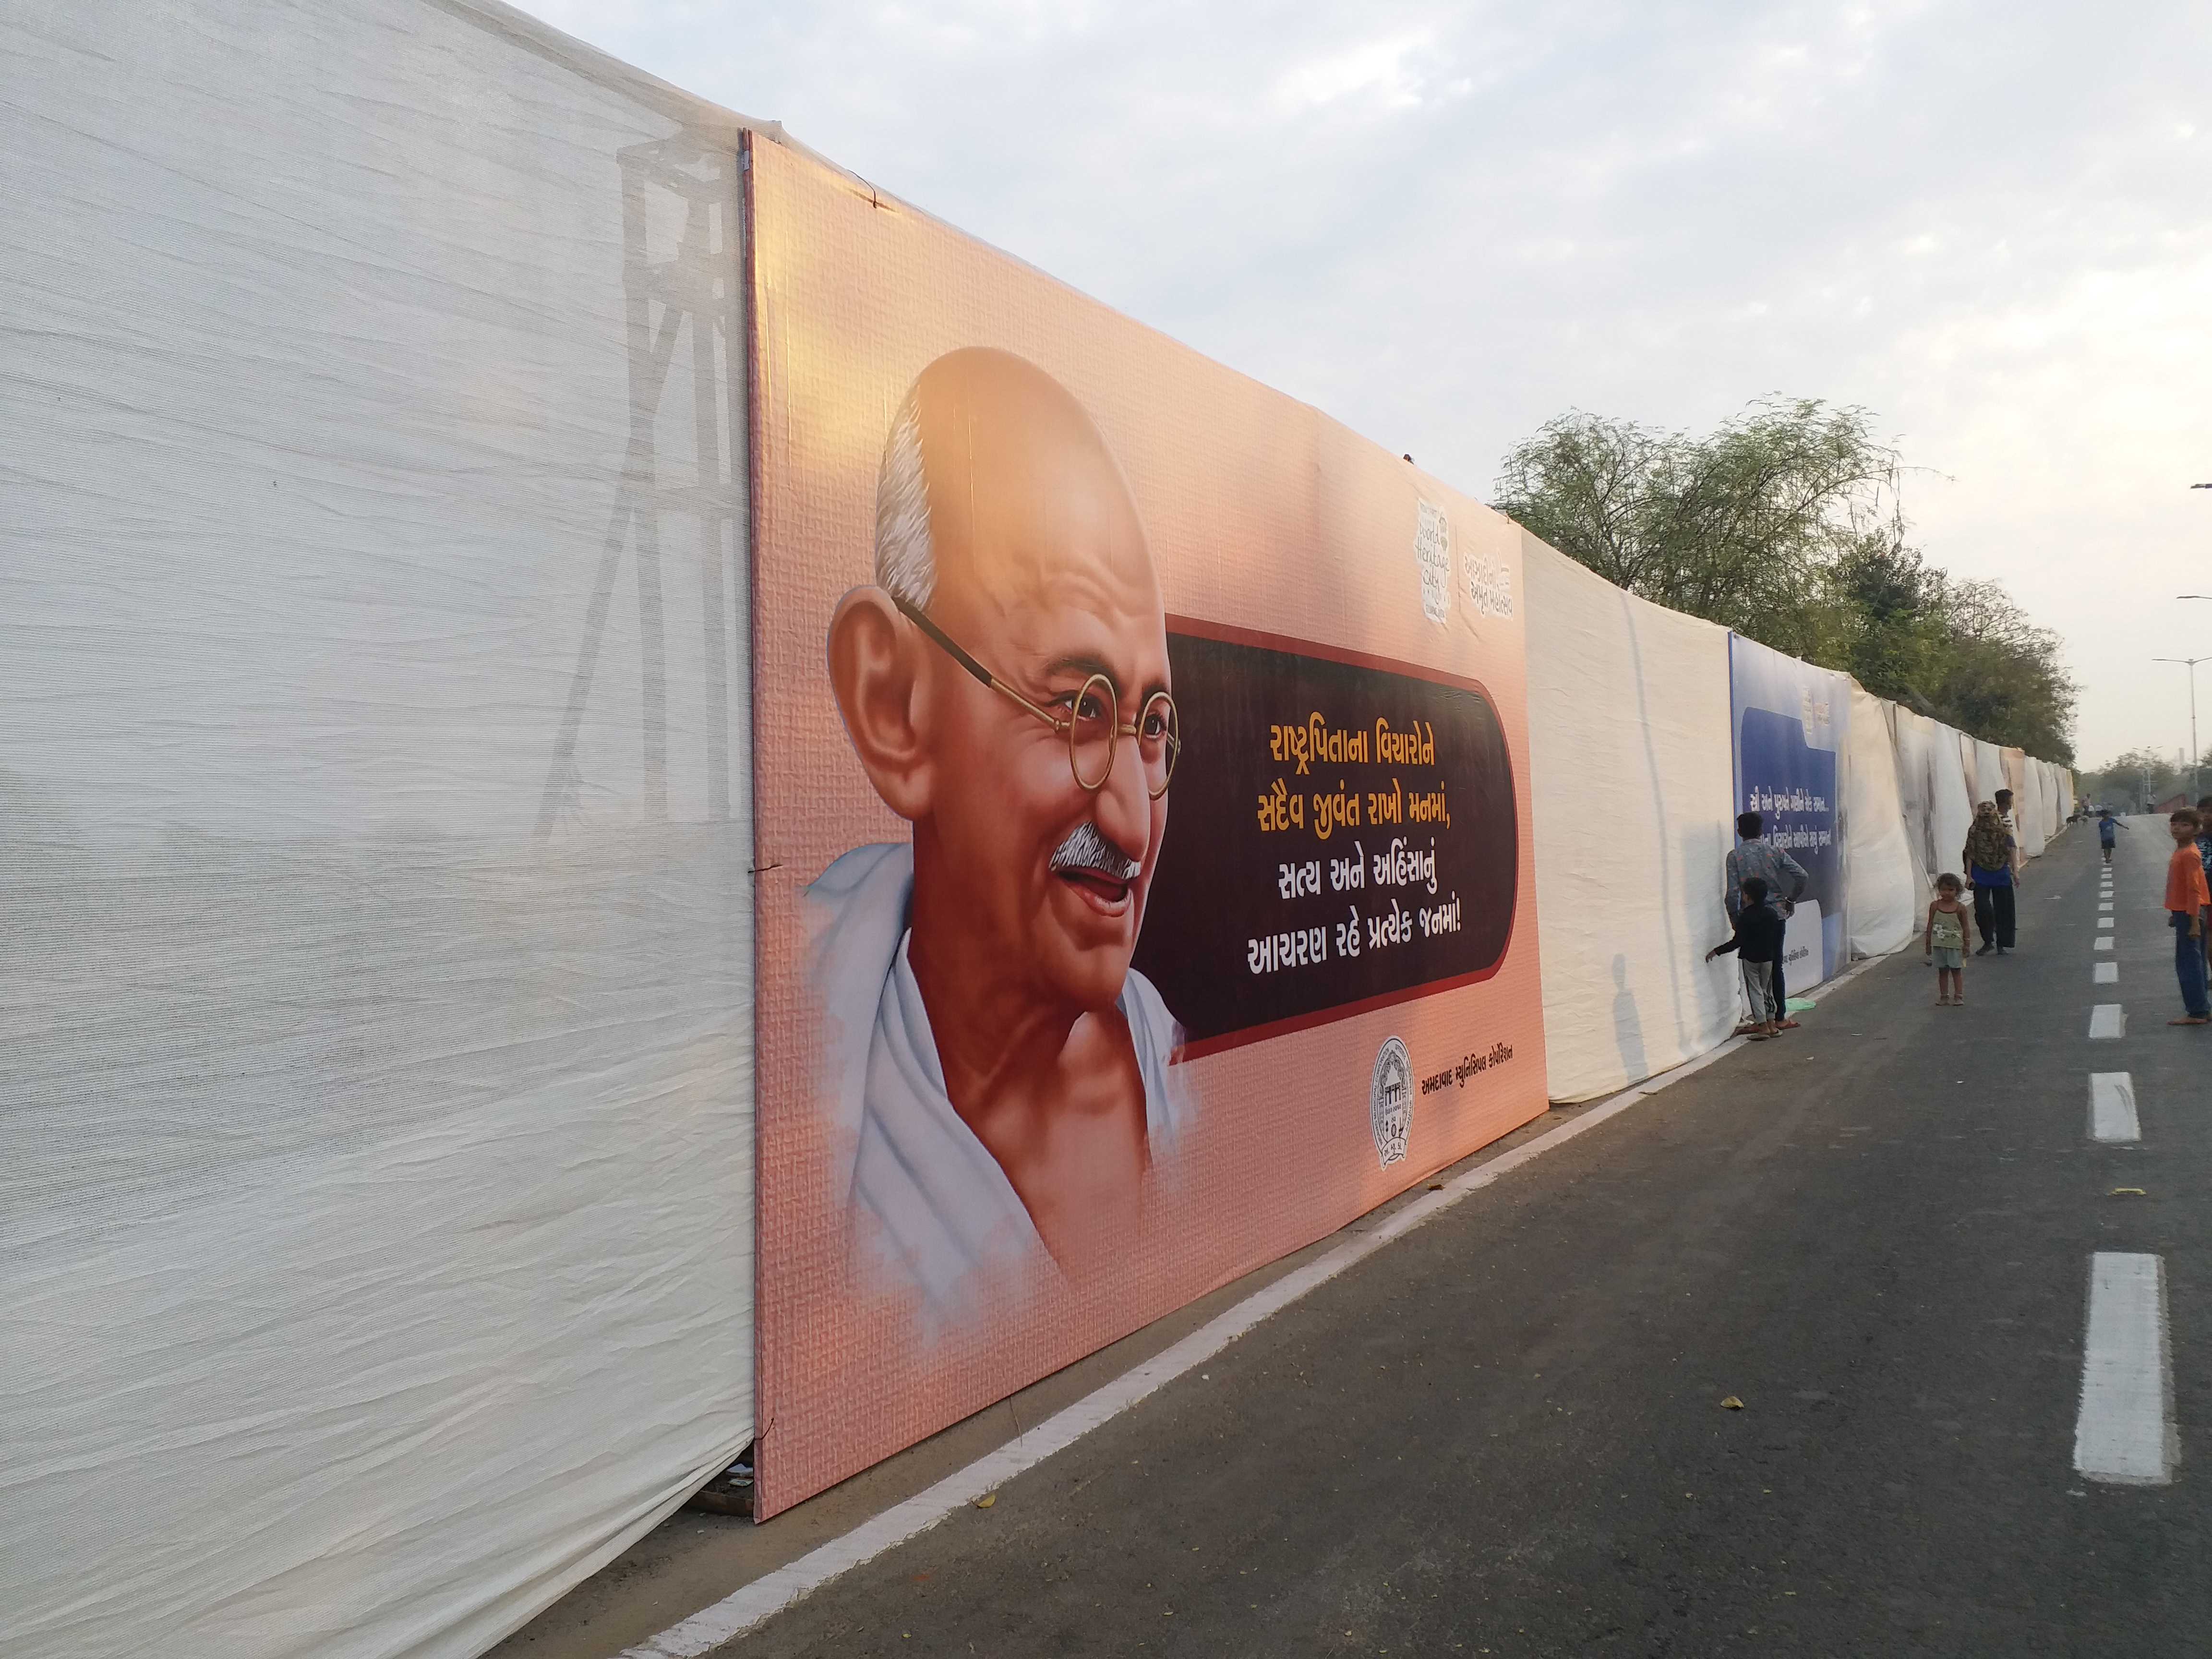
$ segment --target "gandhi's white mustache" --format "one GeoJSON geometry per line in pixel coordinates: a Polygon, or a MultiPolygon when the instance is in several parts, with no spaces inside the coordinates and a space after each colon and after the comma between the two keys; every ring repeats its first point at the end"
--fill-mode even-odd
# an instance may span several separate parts
{"type": "Polygon", "coordinates": [[[1097,872],[1118,882],[1133,882],[1139,872],[1140,863],[1129,856],[1104,836],[1091,822],[1085,820],[1076,827],[1051,855],[1048,867],[1054,872],[1076,869],[1097,872]]]}

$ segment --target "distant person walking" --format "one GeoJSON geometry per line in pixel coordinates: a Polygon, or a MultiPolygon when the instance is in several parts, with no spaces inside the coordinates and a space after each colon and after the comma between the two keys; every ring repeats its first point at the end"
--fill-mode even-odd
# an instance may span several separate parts
{"type": "Polygon", "coordinates": [[[1751,1028],[1747,1034],[1753,1040],[1766,1040],[1780,1033],[1785,1010],[1778,986],[1786,925],[1783,916],[1768,904],[1768,884],[1756,875],[1744,879],[1731,907],[1732,938],[1706,952],[1707,963],[1725,952],[1737,952],[1745,994],[1751,1008],[1751,1028]]]}
{"type": "MultiPolygon", "coordinates": [[[[1745,882],[1755,878],[1761,882],[1770,908],[1786,922],[1810,881],[1807,872],[1788,854],[1765,837],[1763,815],[1748,811],[1736,817],[1735,825],[1741,842],[1725,856],[1723,902],[1731,927],[1735,924],[1745,882]]],[[[1789,1016],[1783,952],[1778,951],[1773,960],[1772,987],[1778,1029],[1795,1029],[1799,1023],[1789,1016]]]]}
{"type": "Polygon", "coordinates": [[[2208,890],[2203,858],[2196,843],[2202,824],[2196,811],[2183,808],[2170,814],[2169,826],[2176,847],[2170,862],[2164,902],[2175,935],[2175,967],[2185,1013],[2169,1024],[2199,1025],[2212,1023],[2212,1004],[2208,1004],[2207,965],[2203,942],[2205,910],[2212,905],[2212,890],[2208,890]]]}
{"type": "Polygon", "coordinates": [[[2118,832],[2125,827],[2115,816],[2108,806],[2100,810],[2098,823],[2098,833],[2104,863],[2109,866],[2112,862],[2118,832]]]}
{"type": "Polygon", "coordinates": [[[1948,872],[1936,878],[1936,897],[1929,906],[1923,935],[1924,956],[1934,963],[1938,974],[1937,1006],[1963,1006],[1963,968],[1969,911],[1960,900],[1962,884],[1959,877],[1948,872]]]}
{"type": "Polygon", "coordinates": [[[2014,839],[2006,829],[1996,803],[1980,802],[1960,855],[1973,891],[1974,916],[1983,942],[1975,955],[2002,954],[2015,947],[2014,839]]]}

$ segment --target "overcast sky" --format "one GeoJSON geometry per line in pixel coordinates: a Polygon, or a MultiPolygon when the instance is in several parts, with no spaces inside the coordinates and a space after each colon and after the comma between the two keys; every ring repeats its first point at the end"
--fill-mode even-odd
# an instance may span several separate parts
{"type": "MultiPolygon", "coordinates": [[[[789,130],[854,172],[1237,368],[1305,400],[1485,500],[1506,449],[1567,407],[1698,429],[1767,392],[1866,404],[1918,467],[1905,504],[1930,558],[1961,577],[2000,576],[2037,620],[2061,631],[2082,692],[2078,747],[2086,765],[2130,745],[2189,743],[2187,672],[2147,660],[2212,651],[2212,604],[2178,605],[2176,593],[2212,590],[2211,491],[2212,392],[2212,6],[2166,0],[2109,9],[2017,0],[1810,7],[1554,0],[1542,6],[964,0],[958,3],[528,0],[539,16],[696,93],[789,130]]],[[[2212,661],[2201,671],[2204,744],[2212,750],[2212,661]]]]}

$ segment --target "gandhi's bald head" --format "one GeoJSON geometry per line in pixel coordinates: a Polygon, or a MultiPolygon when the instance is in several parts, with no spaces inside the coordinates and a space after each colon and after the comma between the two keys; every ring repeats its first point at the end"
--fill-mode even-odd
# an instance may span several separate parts
{"type": "Polygon", "coordinates": [[[958,578],[1054,580],[1075,568],[1102,565],[1139,586],[1154,587],[1150,558],[1133,501],[1118,464],[1088,414],[1066,389],[1032,363],[1005,351],[975,347],[947,354],[930,364],[911,386],[891,424],[878,471],[874,573],[879,586],[919,608],[928,609],[936,595],[942,562],[958,578]]]}
{"type": "Polygon", "coordinates": [[[994,962],[1026,965],[1071,1006],[1097,1007],[1120,994],[1164,821],[1165,802],[1150,799],[1134,755],[1121,753],[1103,789],[1085,791],[1070,773],[1065,738],[975,682],[896,607],[902,600],[1031,703],[1064,709],[1093,672],[1108,677],[1127,723],[1169,679],[1161,597],[1128,483],[1094,422],[1067,390],[1027,361],[1002,351],[971,348],[940,356],[920,374],[894,416],[880,466],[875,550],[876,586],[847,596],[830,627],[830,668],[849,735],[879,795],[915,825],[914,951],[944,950],[945,935],[964,934],[994,962]]]}

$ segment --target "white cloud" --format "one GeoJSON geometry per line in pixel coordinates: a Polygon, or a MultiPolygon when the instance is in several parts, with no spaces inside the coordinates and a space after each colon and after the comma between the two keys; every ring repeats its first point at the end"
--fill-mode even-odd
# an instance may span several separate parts
{"type": "Polygon", "coordinates": [[[1872,406],[1914,459],[1949,476],[1913,496],[1931,556],[1966,575],[2001,574],[2040,620],[2063,631],[2085,688],[2081,746],[2093,760],[2135,742],[2186,743],[2186,697],[2131,665],[2212,633],[2167,596],[2212,582],[2212,492],[2185,489],[2212,474],[2212,148],[2198,137],[2212,9],[2139,8],[2121,22],[2051,0],[1891,0],[1841,7],[1742,0],[1562,0],[1547,6],[1369,0],[1347,37],[1345,8],[1297,0],[1222,4],[968,0],[733,6],[702,0],[534,0],[541,15],[672,81],[790,130],[876,182],[1486,495],[1506,447],[1571,404],[1674,427],[1705,425],[1768,392],[1872,406]]]}
{"type": "Polygon", "coordinates": [[[1424,77],[1407,60],[1432,45],[1431,36],[1425,30],[1371,40],[1348,49],[1304,61],[1283,74],[1275,84],[1278,100],[1294,109],[1328,105],[1355,98],[1369,99],[1391,108],[1417,107],[1423,100],[1424,77]]]}

